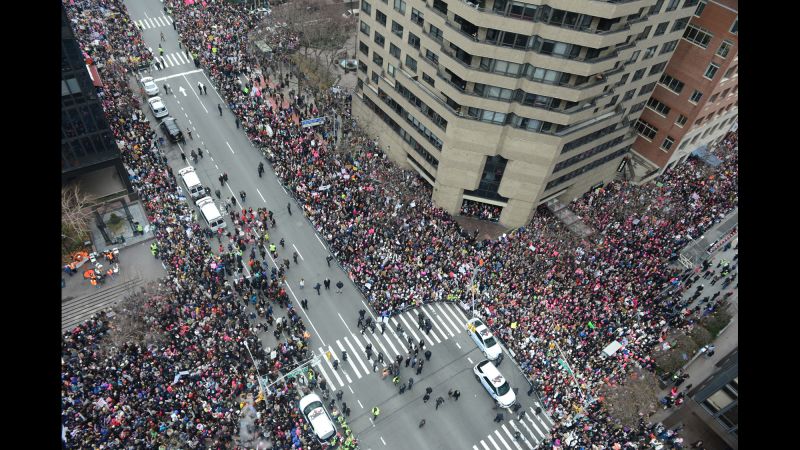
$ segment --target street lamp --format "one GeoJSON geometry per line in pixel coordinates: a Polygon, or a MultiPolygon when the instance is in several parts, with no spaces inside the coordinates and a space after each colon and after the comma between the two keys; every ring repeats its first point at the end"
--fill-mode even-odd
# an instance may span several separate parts
{"type": "Polygon", "coordinates": [[[259,385],[263,394],[266,395],[266,390],[263,385],[262,378],[259,371],[258,366],[252,354],[247,341],[245,339],[244,344],[246,348],[257,373],[259,385]]]}

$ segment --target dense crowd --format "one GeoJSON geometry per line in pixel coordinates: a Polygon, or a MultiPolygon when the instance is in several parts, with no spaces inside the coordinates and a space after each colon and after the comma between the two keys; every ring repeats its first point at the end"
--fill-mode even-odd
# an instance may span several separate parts
{"type": "Polygon", "coordinates": [[[472,217],[483,220],[494,222],[498,222],[502,211],[500,207],[470,200],[464,198],[460,212],[462,216],[472,217]]]}
{"type": "MultiPolygon", "coordinates": [[[[618,426],[598,402],[584,396],[602,384],[619,383],[632,365],[653,370],[652,350],[671,330],[691,326],[698,314],[683,314],[686,304],[676,300],[682,274],[665,264],[684,244],[699,236],[736,206],[738,175],[736,135],[731,133],[717,151],[724,164],[712,172],[697,161],[689,161],[644,187],[615,182],[586,194],[569,206],[596,230],[597,241],[584,241],[569,233],[556,218],[541,210],[527,226],[494,240],[476,241],[430,201],[430,186],[415,174],[398,170],[372,140],[351,136],[348,152],[338,152],[312,128],[300,128],[297,121],[334,111],[350,122],[348,93],[282,93],[286,81],[260,68],[247,50],[246,31],[256,26],[256,16],[242,13],[242,7],[225,2],[189,6],[168,0],[185,47],[196,54],[254,144],[268,151],[275,170],[378,314],[389,315],[425,302],[467,298],[466,286],[475,266],[485,295],[479,311],[514,352],[557,423],[552,444],[557,448],[571,435],[570,446],[593,445],[617,448],[651,440],[647,423],[634,430],[618,426]],[[616,339],[624,346],[611,358],[602,357],[601,349],[616,339]],[[557,363],[561,355],[571,362],[580,386],[557,363]]],[[[64,364],[65,419],[75,442],[162,445],[172,436],[191,442],[229,437],[235,428],[236,396],[253,387],[251,368],[241,352],[241,341],[266,358],[248,318],[246,302],[256,300],[251,317],[271,318],[271,302],[290,307],[280,286],[281,274],[258,264],[254,248],[268,231],[267,211],[244,211],[236,220],[236,231],[215,255],[175,190],[174,178],[166,168],[134,97],[126,94],[123,77],[103,73],[108,87],[105,109],[123,146],[125,162],[156,227],[160,256],[170,268],[170,299],[148,319],[162,329],[178,330],[165,348],[125,348],[107,361],[92,361],[91,341],[108,326],[102,317],[73,331],[64,347],[79,354],[64,364]],[[205,365],[211,382],[169,384],[176,370],[194,369],[195,365],[205,365]],[[249,244],[249,263],[258,283],[246,283],[239,272],[249,244]],[[135,386],[121,375],[128,367],[153,379],[135,386]],[[101,391],[107,389],[112,405],[96,406],[101,391]],[[234,284],[225,284],[221,270],[232,270],[234,284]],[[221,362],[230,363],[234,370],[214,372],[221,362]],[[204,354],[198,350],[200,341],[210,346],[204,354]]],[[[263,427],[279,448],[289,448],[300,421],[286,391],[270,392],[264,404],[275,410],[263,427]]],[[[128,21],[92,23],[100,35],[125,36],[132,27],[128,21]]],[[[72,3],[68,6],[77,28],[90,18],[72,3]]],[[[119,1],[92,0],[95,9],[124,9],[119,1]]],[[[288,319],[295,337],[304,330],[289,308],[288,319]]],[[[264,368],[274,376],[290,357],[264,368]]],[[[281,354],[303,338],[285,341],[281,354]]],[[[78,33],[82,43],[94,40],[84,31],[78,33]]],[[[110,47],[121,57],[126,47],[110,47]]]]}

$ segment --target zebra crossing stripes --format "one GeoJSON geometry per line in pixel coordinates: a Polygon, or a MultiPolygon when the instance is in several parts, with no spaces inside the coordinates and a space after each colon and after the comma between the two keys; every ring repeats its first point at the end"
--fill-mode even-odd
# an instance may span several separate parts
{"type": "Polygon", "coordinates": [[[151,18],[147,18],[135,21],[136,23],[142,30],[168,26],[174,22],[171,17],[162,15],[157,17],[151,18]]]}
{"type": "Polygon", "coordinates": [[[517,418],[513,418],[504,423],[497,429],[487,435],[486,439],[482,440],[477,444],[472,446],[473,450],[519,450],[536,448],[542,443],[548,440],[549,429],[553,426],[552,420],[545,414],[536,415],[534,407],[528,407],[525,414],[522,419],[517,418]],[[514,436],[518,431],[521,437],[517,440],[514,436]]]}
{"type": "Polygon", "coordinates": [[[178,52],[166,53],[162,56],[159,56],[157,50],[154,54],[154,58],[161,62],[163,57],[163,65],[166,68],[179,66],[187,64],[194,62],[186,56],[184,52],[178,52]]]}

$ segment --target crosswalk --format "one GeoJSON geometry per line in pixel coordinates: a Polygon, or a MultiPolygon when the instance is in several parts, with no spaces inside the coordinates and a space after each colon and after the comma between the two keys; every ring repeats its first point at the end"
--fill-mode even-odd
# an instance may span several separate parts
{"type": "MultiPolygon", "coordinates": [[[[334,391],[373,372],[373,366],[379,352],[384,354],[383,362],[378,364],[378,367],[385,367],[399,355],[408,356],[409,337],[416,343],[423,341],[427,350],[462,332],[468,317],[454,304],[433,303],[393,316],[386,325],[384,334],[380,334],[380,326],[376,327],[376,332],[372,333],[369,329],[363,333],[356,332],[337,340],[332,345],[317,348],[322,357],[316,366],[334,391]],[[417,312],[421,310],[434,325],[428,334],[418,328],[417,312]],[[343,350],[348,354],[348,362],[339,361],[338,370],[333,368],[333,361],[340,359],[343,350]],[[368,343],[372,344],[372,360],[366,358],[365,348],[368,343]],[[396,331],[399,323],[402,327],[402,332],[396,331]],[[326,355],[330,354],[330,360],[326,355]]],[[[418,358],[423,357],[421,352],[418,358]]]]}
{"type": "Polygon", "coordinates": [[[137,20],[136,23],[142,30],[154,28],[163,27],[171,25],[173,21],[171,17],[162,15],[162,16],[137,20]]]}
{"type": "Polygon", "coordinates": [[[533,407],[529,407],[522,419],[514,418],[502,424],[499,428],[488,434],[486,438],[481,440],[478,445],[473,445],[473,450],[514,450],[533,449],[538,447],[542,443],[548,440],[549,431],[554,425],[553,420],[544,413],[536,415],[533,407]],[[520,434],[519,439],[514,438],[516,431],[520,434]]]}
{"type": "Polygon", "coordinates": [[[156,51],[154,58],[163,63],[165,68],[174,67],[187,64],[193,63],[193,61],[182,52],[165,53],[163,56],[163,61],[156,51]]]}

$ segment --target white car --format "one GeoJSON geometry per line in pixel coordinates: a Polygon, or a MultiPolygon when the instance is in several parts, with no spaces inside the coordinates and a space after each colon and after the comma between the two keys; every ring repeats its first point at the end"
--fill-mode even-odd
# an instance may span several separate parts
{"type": "Polygon", "coordinates": [[[512,406],[516,401],[516,395],[506,380],[490,360],[484,360],[477,364],[474,368],[475,375],[493,399],[497,402],[499,406],[504,408],[512,406]]]}
{"type": "Polygon", "coordinates": [[[159,94],[159,89],[152,77],[143,77],[140,81],[145,91],[148,96],[154,96],[159,94]]]}
{"type": "Polygon", "coordinates": [[[151,110],[156,118],[164,117],[169,115],[169,113],[161,98],[158,96],[149,99],[148,101],[151,110]]]}
{"type": "Polygon", "coordinates": [[[502,350],[498,342],[489,330],[487,326],[478,318],[471,318],[466,325],[467,331],[477,346],[490,361],[495,361],[502,356],[502,350]]]}
{"type": "Polygon", "coordinates": [[[326,441],[334,435],[336,431],[333,421],[325,409],[321,400],[317,395],[312,393],[305,396],[299,402],[299,406],[301,411],[311,426],[317,438],[322,441],[326,441]]]}

